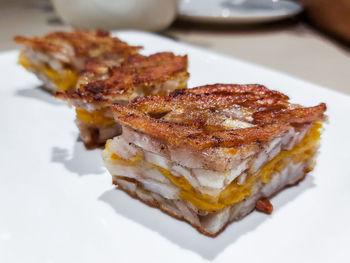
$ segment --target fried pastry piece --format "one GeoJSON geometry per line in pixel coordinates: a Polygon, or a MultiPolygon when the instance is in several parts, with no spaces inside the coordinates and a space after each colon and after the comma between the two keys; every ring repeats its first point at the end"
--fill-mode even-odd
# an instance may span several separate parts
{"type": "Polygon", "coordinates": [[[24,50],[20,53],[19,62],[25,69],[34,73],[38,78],[44,82],[45,88],[53,92],[57,91],[74,90],[76,86],[79,72],[83,70],[86,60],[93,58],[101,61],[111,66],[117,66],[131,55],[139,51],[141,47],[135,46],[131,46],[115,37],[111,37],[108,32],[100,31],[93,32],[83,31],[76,31],[72,32],[54,32],[42,37],[27,38],[22,36],[15,36],[14,41],[24,46],[24,50]]]}
{"type": "Polygon", "coordinates": [[[261,85],[239,85],[217,84],[185,90],[174,91],[168,96],[150,96],[136,99],[126,105],[117,104],[113,108],[115,118],[122,124],[122,135],[107,141],[105,149],[102,154],[106,165],[112,176],[114,184],[132,196],[151,206],[158,208],[174,217],[188,222],[203,234],[213,237],[219,234],[231,222],[241,219],[256,208],[270,214],[273,208],[268,199],[286,187],[297,184],[313,169],[318,148],[322,123],[325,118],[326,104],[310,107],[305,107],[287,102],[290,98],[279,92],[270,90],[261,85]]]}
{"type": "Polygon", "coordinates": [[[186,89],[189,75],[187,71],[187,56],[177,56],[170,52],[165,52],[146,56],[138,54],[131,55],[127,60],[117,67],[113,67],[95,59],[91,59],[86,63],[84,72],[79,77],[76,91],[71,91],[59,92],[55,94],[56,97],[64,100],[76,107],[77,119],[76,121],[80,131],[80,136],[82,140],[87,148],[94,148],[105,145],[106,140],[120,134],[121,130],[120,126],[113,117],[110,107],[113,103],[126,104],[131,100],[137,97],[148,95],[165,95],[176,89],[186,89]]]}

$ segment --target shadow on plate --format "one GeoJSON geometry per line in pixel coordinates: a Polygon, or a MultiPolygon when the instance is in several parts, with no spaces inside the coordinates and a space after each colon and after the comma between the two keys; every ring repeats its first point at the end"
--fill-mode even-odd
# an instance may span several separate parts
{"type": "Polygon", "coordinates": [[[93,150],[89,150],[85,149],[84,144],[80,141],[76,141],[73,150],[68,149],[60,147],[53,147],[51,153],[51,161],[56,163],[60,163],[68,170],[81,176],[85,175],[90,174],[96,175],[104,173],[105,171],[101,155],[101,150],[99,149],[93,150]]]}
{"type": "Polygon", "coordinates": [[[207,260],[213,260],[223,251],[229,246],[237,241],[241,237],[253,231],[266,220],[270,219],[284,206],[305,191],[315,186],[312,176],[307,176],[304,181],[297,186],[286,189],[280,193],[272,200],[275,206],[275,209],[272,215],[266,215],[255,211],[240,221],[233,223],[226,228],[226,230],[217,237],[213,239],[200,234],[193,228],[187,224],[163,214],[158,210],[153,209],[134,199],[129,197],[128,195],[121,191],[114,189],[109,190],[100,196],[100,200],[108,204],[119,214],[144,226],[158,233],[180,247],[194,252],[207,260]]]}
{"type": "Polygon", "coordinates": [[[65,103],[61,101],[54,98],[50,92],[44,89],[43,86],[38,86],[40,87],[30,88],[26,88],[20,89],[16,91],[16,96],[22,97],[39,100],[39,101],[53,105],[65,105],[65,103]]]}

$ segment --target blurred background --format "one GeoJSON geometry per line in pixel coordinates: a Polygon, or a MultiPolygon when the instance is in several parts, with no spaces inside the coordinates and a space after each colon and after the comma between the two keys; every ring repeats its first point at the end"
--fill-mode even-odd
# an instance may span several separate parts
{"type": "Polygon", "coordinates": [[[153,31],[170,38],[209,49],[251,62],[269,67],[329,88],[345,93],[350,94],[350,22],[350,0],[224,0],[62,0],[0,0],[0,52],[20,48],[12,42],[13,35],[40,36],[52,31],[63,30],[70,30],[74,28],[115,30],[122,29],[133,29],[153,31]]]}

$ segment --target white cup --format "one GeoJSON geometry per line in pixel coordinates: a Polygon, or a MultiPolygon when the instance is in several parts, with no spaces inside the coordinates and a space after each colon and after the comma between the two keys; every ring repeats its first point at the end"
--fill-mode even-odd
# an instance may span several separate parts
{"type": "Polygon", "coordinates": [[[57,12],[65,22],[76,28],[83,29],[103,29],[107,30],[118,29],[136,29],[156,31],[162,30],[170,25],[176,17],[178,6],[178,0],[52,0],[54,6],[57,12]]]}

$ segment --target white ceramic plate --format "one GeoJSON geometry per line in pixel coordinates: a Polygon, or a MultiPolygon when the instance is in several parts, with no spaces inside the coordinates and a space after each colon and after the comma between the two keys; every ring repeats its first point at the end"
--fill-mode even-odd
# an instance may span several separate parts
{"type": "Polygon", "coordinates": [[[170,50],[178,54],[189,54],[190,86],[212,83],[261,83],[290,95],[293,101],[308,105],[314,105],[323,101],[328,105],[329,125],[325,126],[321,150],[316,168],[299,186],[287,189],[271,200],[276,209],[271,216],[254,212],[239,222],[231,224],[221,235],[214,239],[203,236],[187,224],[172,218],[131,198],[111,185],[111,178],[103,167],[99,150],[87,151],[77,139],[78,131],[74,124],[74,111],[39,88],[40,82],[16,64],[18,51],[0,54],[0,121],[1,125],[0,152],[0,262],[9,263],[71,263],[157,262],[279,262],[338,262],[350,262],[349,250],[350,238],[350,170],[349,166],[350,154],[349,125],[350,100],[347,96],[265,68],[147,33],[129,31],[117,33],[121,38],[129,43],[146,46],[145,53],[170,50]]]}
{"type": "Polygon", "coordinates": [[[255,23],[270,22],[287,18],[299,14],[302,10],[302,6],[297,2],[289,0],[180,0],[179,5],[179,12],[180,18],[197,22],[226,23],[236,23],[240,24],[255,23]]]}

